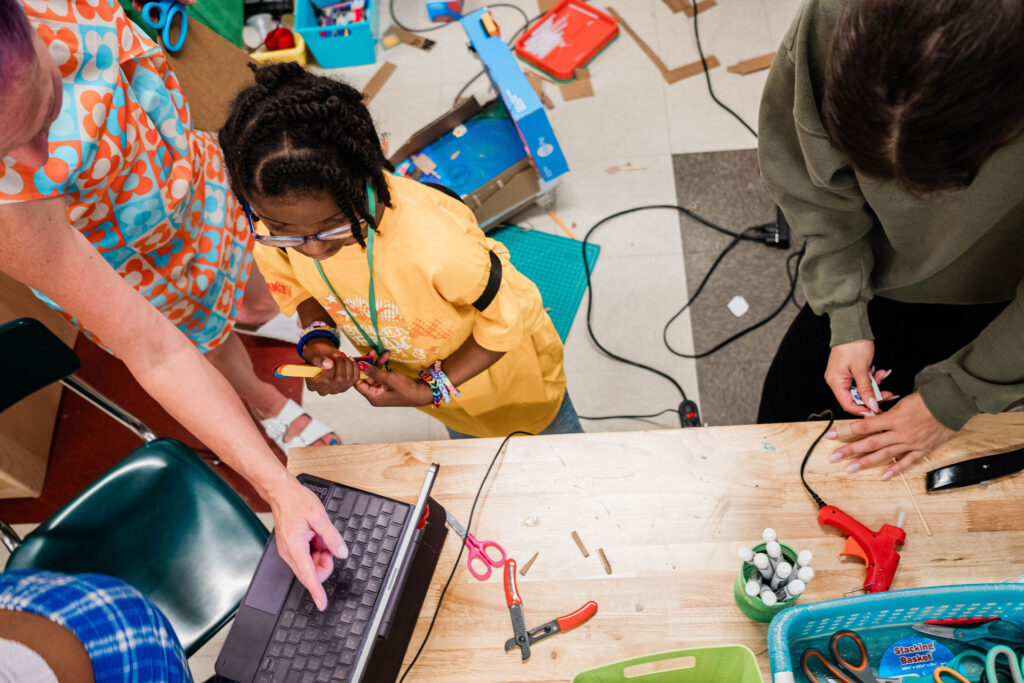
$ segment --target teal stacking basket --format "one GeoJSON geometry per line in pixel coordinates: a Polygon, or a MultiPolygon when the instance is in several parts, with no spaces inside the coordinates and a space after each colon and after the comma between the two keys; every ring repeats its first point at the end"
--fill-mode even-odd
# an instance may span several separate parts
{"type": "Polygon", "coordinates": [[[886,649],[896,640],[917,635],[911,628],[910,624],[927,620],[999,616],[1011,616],[1024,611],[1024,583],[987,584],[933,587],[884,592],[795,606],[785,610],[772,620],[768,633],[768,644],[773,683],[807,683],[799,664],[802,653],[812,646],[827,652],[829,639],[836,630],[855,629],[864,640],[870,662],[875,666],[886,649]]]}
{"type": "Polygon", "coordinates": [[[318,26],[316,9],[310,0],[296,0],[294,27],[302,36],[308,48],[322,68],[328,69],[368,64],[376,62],[376,49],[379,13],[378,0],[365,0],[362,21],[341,25],[324,27],[318,26]]]}

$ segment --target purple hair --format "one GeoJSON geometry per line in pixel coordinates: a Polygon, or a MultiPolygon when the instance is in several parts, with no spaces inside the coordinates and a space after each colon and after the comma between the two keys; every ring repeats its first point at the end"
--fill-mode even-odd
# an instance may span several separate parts
{"type": "Polygon", "coordinates": [[[33,58],[34,50],[31,39],[31,30],[22,5],[16,0],[0,0],[0,93],[5,92],[15,77],[19,69],[33,58]]]}

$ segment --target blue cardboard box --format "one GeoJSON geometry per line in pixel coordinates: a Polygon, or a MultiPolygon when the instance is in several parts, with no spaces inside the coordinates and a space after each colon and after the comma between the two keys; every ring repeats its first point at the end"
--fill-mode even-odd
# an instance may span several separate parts
{"type": "Polygon", "coordinates": [[[516,125],[543,181],[551,181],[569,171],[567,163],[542,104],[521,70],[515,57],[500,35],[490,36],[483,18],[490,12],[485,7],[464,17],[460,21],[488,76],[516,125]]]}

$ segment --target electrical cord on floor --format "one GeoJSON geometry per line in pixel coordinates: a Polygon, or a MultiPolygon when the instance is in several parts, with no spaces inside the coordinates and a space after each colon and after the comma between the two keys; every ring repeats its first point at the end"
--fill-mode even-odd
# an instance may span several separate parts
{"type": "Polygon", "coordinates": [[[590,416],[578,415],[577,417],[580,419],[595,421],[615,419],[649,419],[657,417],[667,413],[676,413],[678,409],[672,408],[668,408],[656,413],[644,415],[619,415],[597,416],[590,416]]]}
{"type": "Polygon", "coordinates": [[[693,25],[696,44],[702,65],[708,91],[711,98],[715,103],[735,118],[740,123],[757,139],[758,133],[737,113],[718,99],[713,90],[706,59],[701,46],[698,24],[698,17],[699,13],[697,0],[690,0],[694,10],[693,21],[693,25]]]}
{"type": "MultiPolygon", "coordinates": [[[[787,258],[787,277],[790,283],[790,288],[782,302],[774,311],[761,320],[743,329],[707,350],[693,354],[689,354],[679,351],[672,347],[668,339],[668,330],[670,326],[694,301],[726,253],[736,245],[737,240],[733,240],[720,254],[702,281],[696,292],[687,302],[666,324],[663,329],[663,341],[667,349],[673,354],[680,357],[690,359],[700,359],[710,356],[728,345],[768,323],[780,314],[791,301],[795,301],[795,293],[797,282],[797,278],[791,275],[788,268],[789,260],[792,256],[787,258]]],[[[796,257],[796,269],[799,273],[799,265],[807,246],[803,246],[800,250],[794,253],[796,257]]]]}
{"type": "MultiPolygon", "coordinates": [[[[441,591],[427,631],[417,651],[397,683],[402,683],[405,679],[417,661],[427,642],[434,626],[447,591],[454,576],[460,565],[462,556],[466,544],[459,542],[459,550],[451,571],[441,591]]],[[[494,466],[503,452],[506,445],[512,437],[519,435],[534,436],[529,432],[517,430],[507,435],[503,440],[496,451],[477,489],[465,527],[467,531],[472,530],[472,524],[477,505],[483,489],[494,466]]]]}
{"type": "MultiPolygon", "coordinates": [[[[586,323],[588,334],[595,345],[603,354],[619,362],[648,371],[669,381],[681,395],[682,401],[678,409],[666,409],[654,415],[644,416],[615,415],[595,417],[580,416],[581,419],[596,420],[600,419],[627,418],[644,419],[678,410],[682,426],[700,426],[696,403],[690,401],[681,385],[671,376],[659,369],[621,356],[609,350],[597,338],[592,326],[593,290],[591,278],[591,267],[587,253],[587,246],[593,233],[600,227],[615,218],[642,211],[657,209],[672,209],[684,214],[706,227],[733,238],[718,256],[698,287],[680,311],[671,318],[663,330],[663,339],[669,351],[681,355],[670,346],[667,339],[667,330],[673,321],[695,301],[715,270],[729,252],[742,241],[755,241],[777,247],[788,246],[788,227],[780,224],[783,219],[779,217],[777,222],[755,226],[739,232],[727,229],[680,205],[661,204],[641,206],[623,210],[602,218],[587,231],[581,244],[587,293],[586,323]]],[[[737,333],[698,357],[709,355],[765,324],[778,315],[793,297],[798,278],[787,269],[790,289],[782,305],[765,319],[737,333]]],[[[797,254],[797,269],[803,252],[802,248],[797,254]]]]}

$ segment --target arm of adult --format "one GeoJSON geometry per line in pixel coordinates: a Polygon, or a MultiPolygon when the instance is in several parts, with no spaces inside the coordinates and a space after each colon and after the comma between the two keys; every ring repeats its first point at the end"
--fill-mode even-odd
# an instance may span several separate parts
{"type": "Polygon", "coordinates": [[[270,451],[241,402],[224,377],[208,363],[187,338],[116,273],[82,235],[68,224],[63,198],[0,205],[0,270],[47,296],[78,319],[122,359],[143,388],[174,417],[250,483],[272,508],[279,552],[322,610],[326,605],[326,595],[321,584],[332,571],[332,555],[343,559],[348,553],[341,536],[329,520],[318,498],[294,479],[270,451]]]}
{"type": "MultiPolygon", "coordinates": [[[[830,321],[832,350],[825,379],[844,410],[860,416],[866,409],[855,404],[848,390],[853,382],[864,399],[874,396],[868,379],[874,353],[873,335],[867,317],[867,303],[873,296],[870,278],[874,262],[868,235],[875,221],[860,191],[856,175],[830,141],[818,110],[825,61],[835,17],[829,15],[834,10],[819,3],[805,4],[781,44],[764,89],[759,112],[759,165],[768,188],[796,233],[806,239],[806,253],[801,262],[800,272],[807,300],[817,315],[828,314],[830,321]]],[[[877,411],[872,397],[867,406],[877,411]]]]}
{"type": "Polygon", "coordinates": [[[890,464],[882,476],[887,478],[906,469],[947,440],[973,416],[981,412],[997,413],[1024,396],[1024,350],[1020,341],[1024,338],[1024,282],[1020,282],[1014,300],[970,343],[944,362],[944,373],[924,384],[886,413],[838,428],[833,436],[844,440],[859,439],[837,449],[834,459],[855,458],[850,467],[855,469],[890,464]]]}

